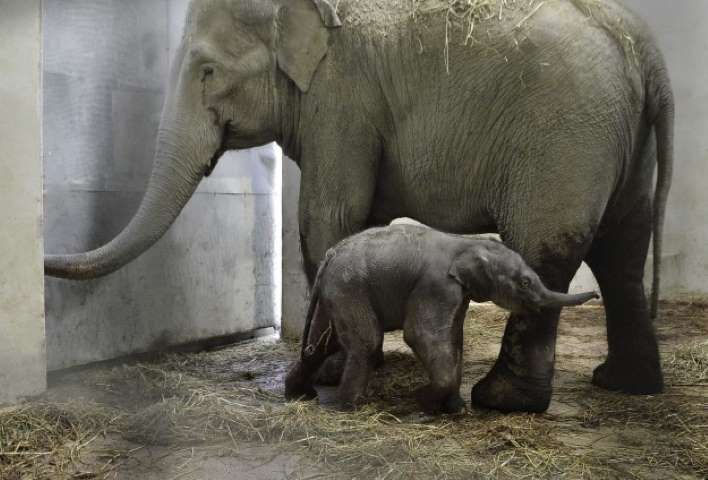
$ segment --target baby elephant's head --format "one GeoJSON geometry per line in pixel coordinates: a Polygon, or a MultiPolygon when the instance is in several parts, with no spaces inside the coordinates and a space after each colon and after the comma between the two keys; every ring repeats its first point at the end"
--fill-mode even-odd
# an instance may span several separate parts
{"type": "Polygon", "coordinates": [[[460,254],[451,266],[450,275],[460,283],[473,300],[481,302],[490,300],[499,306],[515,313],[537,312],[545,308],[558,308],[579,305],[599,297],[596,292],[588,292],[574,295],[552,291],[547,288],[533,269],[528,266],[520,255],[499,242],[485,242],[460,254]]]}

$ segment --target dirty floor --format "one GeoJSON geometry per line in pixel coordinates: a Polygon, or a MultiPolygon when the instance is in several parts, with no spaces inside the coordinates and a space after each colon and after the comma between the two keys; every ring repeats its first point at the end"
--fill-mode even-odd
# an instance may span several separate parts
{"type": "MultiPolygon", "coordinates": [[[[708,478],[708,307],[700,302],[663,303],[658,329],[668,390],[662,395],[633,397],[601,391],[590,384],[591,373],[606,352],[603,308],[597,304],[565,310],[561,319],[554,398],[546,415],[503,415],[469,408],[463,415],[430,417],[418,413],[411,391],[426,381],[420,367],[398,333],[388,334],[385,343],[386,362],[370,383],[368,405],[356,413],[339,413],[319,407],[316,401],[287,403],[282,398],[282,377],[296,354],[296,346],[267,338],[206,353],[160,355],[154,361],[95,367],[54,375],[48,395],[20,408],[0,410],[0,480],[39,479],[122,479],[175,480],[361,478],[678,478],[693,479],[708,478]]],[[[506,314],[488,304],[471,306],[466,324],[463,398],[468,399],[471,386],[488,371],[497,355],[506,314]]]]}

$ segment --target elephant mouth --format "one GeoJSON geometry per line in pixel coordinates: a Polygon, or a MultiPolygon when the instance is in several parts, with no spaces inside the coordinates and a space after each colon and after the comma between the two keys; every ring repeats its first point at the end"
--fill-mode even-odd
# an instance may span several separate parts
{"type": "Polygon", "coordinates": [[[212,174],[218,163],[221,156],[225,153],[225,149],[219,148],[211,158],[208,164],[205,169],[204,173],[204,177],[208,177],[212,174]]]}
{"type": "Polygon", "coordinates": [[[204,177],[209,177],[213,172],[224,153],[229,150],[226,146],[226,141],[227,133],[232,125],[230,121],[225,124],[223,129],[222,136],[221,144],[214,154],[211,157],[209,162],[205,168],[204,177]]]}

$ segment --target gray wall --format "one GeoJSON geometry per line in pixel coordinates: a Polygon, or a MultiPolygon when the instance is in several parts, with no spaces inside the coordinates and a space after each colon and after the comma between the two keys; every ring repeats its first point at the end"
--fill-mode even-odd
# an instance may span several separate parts
{"type": "MultiPolygon", "coordinates": [[[[49,369],[57,369],[171,345],[273,326],[279,323],[280,238],[273,233],[279,226],[279,162],[274,146],[227,155],[210,178],[206,179],[172,228],[158,244],[129,266],[105,278],[88,282],[46,279],[47,347],[49,369]]],[[[149,176],[170,59],[180,40],[187,1],[180,0],[45,0],[43,13],[44,41],[44,74],[45,250],[53,253],[81,251],[99,246],[121,231],[138,207],[149,176]]]]}
{"type": "MultiPolygon", "coordinates": [[[[708,293],[708,193],[705,167],[708,163],[708,67],[708,3],[704,0],[684,0],[673,2],[662,0],[625,0],[626,4],[639,14],[650,26],[665,56],[672,81],[676,100],[675,170],[672,189],[667,208],[662,258],[662,298],[704,296],[708,293]]],[[[594,285],[594,280],[590,272],[585,267],[576,278],[577,288],[594,285]]],[[[652,258],[650,254],[647,264],[645,283],[649,292],[652,258]]]]}
{"type": "Polygon", "coordinates": [[[708,191],[706,187],[708,158],[708,53],[708,3],[704,0],[624,0],[650,24],[666,58],[676,97],[675,175],[667,212],[662,274],[664,279],[662,293],[667,295],[708,293],[708,191]]]}
{"type": "Polygon", "coordinates": [[[42,204],[40,68],[40,0],[0,0],[0,113],[0,164],[4,173],[0,177],[0,275],[0,404],[14,401],[21,397],[41,393],[45,387],[45,365],[42,247],[41,236],[42,204]]]}

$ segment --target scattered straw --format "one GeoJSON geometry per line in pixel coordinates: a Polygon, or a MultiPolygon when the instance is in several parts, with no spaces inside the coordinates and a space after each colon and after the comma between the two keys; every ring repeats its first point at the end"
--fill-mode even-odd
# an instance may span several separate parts
{"type": "MultiPolygon", "coordinates": [[[[604,344],[601,333],[602,313],[600,305],[567,310],[562,321],[562,335],[573,335],[573,328],[592,339],[599,349],[588,352],[590,360],[576,369],[564,352],[559,359],[558,388],[551,411],[544,415],[510,415],[474,410],[455,416],[426,417],[420,414],[411,392],[426,381],[421,368],[398,334],[387,335],[386,365],[374,374],[366,405],[357,412],[339,413],[310,402],[285,402],[282,396],[282,377],[297,352],[297,346],[279,342],[258,341],[210,353],[165,356],[153,362],[80,372],[74,380],[84,386],[97,385],[104,402],[75,405],[34,404],[0,415],[0,478],[98,478],[115,468],[118,453],[105,465],[84,465],[81,460],[97,438],[117,436],[134,444],[181,448],[212,444],[236,454],[243,443],[255,442],[302,456],[328,473],[326,477],[406,479],[411,478],[467,479],[474,478],[668,478],[682,475],[688,478],[705,478],[708,474],[708,393],[706,389],[707,343],[673,346],[665,357],[667,383],[671,386],[665,395],[634,397],[601,391],[589,385],[590,368],[602,359],[604,344]]],[[[474,381],[488,369],[496,353],[505,315],[494,307],[475,305],[465,326],[465,376],[474,381]]],[[[705,338],[705,309],[685,305],[672,310],[683,323],[665,326],[680,331],[699,327],[705,338]]]]}
{"type": "Polygon", "coordinates": [[[78,461],[83,451],[88,448],[98,437],[106,434],[118,420],[116,413],[101,405],[91,404],[82,404],[78,403],[64,404],[36,403],[19,408],[0,411],[0,479],[27,479],[98,478],[110,471],[112,467],[111,460],[86,472],[78,461]]]}
{"type": "Polygon", "coordinates": [[[671,373],[674,384],[684,386],[708,386],[708,342],[704,342],[699,344],[684,346],[670,353],[665,360],[667,370],[671,373]]]}

